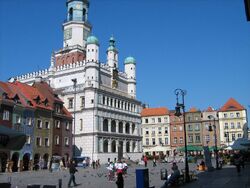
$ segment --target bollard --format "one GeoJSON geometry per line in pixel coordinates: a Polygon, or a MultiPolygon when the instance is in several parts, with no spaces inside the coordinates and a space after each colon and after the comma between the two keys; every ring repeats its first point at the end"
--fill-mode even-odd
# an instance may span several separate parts
{"type": "Polygon", "coordinates": [[[136,169],[136,188],[149,188],[149,178],[148,169],[136,169]]]}
{"type": "Polygon", "coordinates": [[[59,179],[59,188],[62,188],[62,179],[59,179]]]}

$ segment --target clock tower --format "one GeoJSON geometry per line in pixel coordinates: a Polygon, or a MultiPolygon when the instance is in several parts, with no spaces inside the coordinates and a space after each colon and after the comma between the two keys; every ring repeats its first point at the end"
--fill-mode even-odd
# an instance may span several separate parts
{"type": "Polygon", "coordinates": [[[73,63],[84,60],[86,56],[86,45],[87,39],[91,32],[92,27],[91,25],[88,21],[88,15],[89,1],[87,0],[67,0],[66,4],[67,8],[67,17],[63,24],[63,49],[58,50],[60,51],[55,52],[56,62],[56,66],[58,66],[73,63]]]}

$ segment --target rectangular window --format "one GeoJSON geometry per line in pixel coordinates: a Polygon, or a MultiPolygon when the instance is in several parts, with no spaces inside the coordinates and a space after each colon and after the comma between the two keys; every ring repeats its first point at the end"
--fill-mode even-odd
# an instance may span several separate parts
{"type": "Polygon", "coordinates": [[[227,118],[227,116],[228,118],[227,113],[222,114],[224,115],[224,118],[227,118]]]}
{"type": "Polygon", "coordinates": [[[230,125],[231,129],[232,129],[236,128],[234,126],[234,122],[231,122],[231,127],[230,125]]]}
{"type": "Polygon", "coordinates": [[[150,139],[146,138],[146,145],[149,145],[149,140],[150,139]]]}
{"type": "Polygon", "coordinates": [[[177,144],[177,137],[174,137],[174,141],[173,139],[174,144],[177,144]]]}
{"type": "Polygon", "coordinates": [[[150,135],[155,136],[155,128],[153,126],[152,130],[152,134],[150,135]]]}
{"type": "Polygon", "coordinates": [[[10,112],[8,110],[4,110],[3,113],[3,120],[9,120],[10,118],[10,112]]]}
{"type": "Polygon", "coordinates": [[[210,136],[209,135],[205,135],[205,141],[208,143],[210,140],[210,136]]]}
{"type": "Polygon", "coordinates": [[[67,137],[65,137],[64,142],[65,146],[69,146],[69,138],[67,137]]]}
{"type": "Polygon", "coordinates": [[[192,125],[190,123],[188,126],[188,131],[192,131],[193,129],[192,125]]]}
{"type": "Polygon", "coordinates": [[[56,113],[61,113],[61,106],[60,105],[56,105],[56,113]]]}
{"type": "Polygon", "coordinates": [[[184,143],[183,142],[183,137],[180,137],[180,144],[184,143]]]}
{"type": "Polygon", "coordinates": [[[236,114],[236,117],[240,117],[240,113],[238,111],[236,114]]]}
{"type": "Polygon", "coordinates": [[[209,124],[207,123],[205,123],[205,128],[208,132],[209,128],[209,124]]]}
{"type": "Polygon", "coordinates": [[[152,138],[152,145],[155,145],[155,138],[152,138]]]}
{"type": "Polygon", "coordinates": [[[80,131],[84,130],[83,129],[83,119],[80,119],[80,131]]]}
{"type": "Polygon", "coordinates": [[[37,120],[37,128],[41,129],[42,127],[42,121],[41,120],[37,120]]]}
{"type": "Polygon", "coordinates": [[[68,122],[66,122],[66,130],[69,130],[70,128],[70,123],[68,122]]]}
{"type": "Polygon", "coordinates": [[[193,136],[191,135],[188,136],[188,141],[189,143],[193,143],[193,136]]]}
{"type": "Polygon", "coordinates": [[[165,127],[165,134],[168,134],[168,127],[165,127]]]}
{"type": "Polygon", "coordinates": [[[196,143],[200,143],[200,135],[195,135],[195,141],[196,143]]]}
{"type": "Polygon", "coordinates": [[[176,131],[177,129],[177,127],[175,125],[173,128],[173,131],[176,131]]]}
{"type": "Polygon", "coordinates": [[[161,123],[161,118],[158,118],[158,123],[161,123]]]}
{"type": "Polygon", "coordinates": [[[28,135],[26,137],[26,144],[31,144],[31,137],[32,136],[28,135]]]}
{"type": "Polygon", "coordinates": [[[59,129],[60,127],[60,121],[56,120],[55,123],[55,127],[59,129]]]}
{"type": "Polygon", "coordinates": [[[162,134],[162,130],[161,127],[158,127],[158,134],[162,134]]]}
{"type": "Polygon", "coordinates": [[[36,144],[37,146],[41,146],[41,139],[42,138],[38,137],[36,139],[36,144]]]}
{"type": "Polygon", "coordinates": [[[162,140],[162,138],[158,138],[159,145],[163,145],[162,140]]]}
{"type": "Polygon", "coordinates": [[[29,126],[33,125],[32,124],[32,118],[31,117],[27,117],[26,120],[26,124],[29,126]]]}
{"type": "Polygon", "coordinates": [[[45,138],[44,140],[45,144],[45,147],[49,147],[49,138],[45,138]]]}
{"type": "Polygon", "coordinates": [[[68,101],[68,109],[72,109],[73,107],[73,98],[69,98],[68,101]]]}
{"type": "Polygon", "coordinates": [[[183,131],[183,126],[180,125],[179,127],[179,131],[183,131]]]}
{"type": "Polygon", "coordinates": [[[21,117],[20,116],[16,116],[16,123],[19,124],[21,123],[21,117]]]}
{"type": "Polygon", "coordinates": [[[149,131],[148,128],[146,128],[145,133],[147,135],[149,135],[149,131]]]}
{"type": "Polygon", "coordinates": [[[235,134],[233,132],[232,137],[232,141],[235,141],[235,134]]]}
{"type": "Polygon", "coordinates": [[[199,124],[195,124],[195,131],[199,131],[200,129],[200,125],[199,124]]]}
{"type": "Polygon", "coordinates": [[[145,119],[145,123],[148,123],[148,119],[145,119]]]}
{"type": "Polygon", "coordinates": [[[155,118],[152,118],[152,123],[155,123],[155,118]]]}
{"type": "Polygon", "coordinates": [[[164,122],[167,123],[168,121],[168,117],[164,117],[164,122]]]}
{"type": "Polygon", "coordinates": [[[165,137],[165,145],[168,145],[168,137],[165,137]]]}
{"type": "Polygon", "coordinates": [[[45,122],[45,127],[46,129],[50,129],[50,125],[48,121],[45,122]]]}
{"type": "Polygon", "coordinates": [[[60,144],[59,140],[59,136],[55,136],[55,145],[59,145],[60,144]]]}
{"type": "Polygon", "coordinates": [[[230,118],[233,118],[234,117],[234,113],[230,113],[230,118]]]}
{"type": "Polygon", "coordinates": [[[238,133],[238,138],[242,138],[242,134],[240,133],[238,133]]]}
{"type": "Polygon", "coordinates": [[[225,123],[224,125],[224,129],[228,129],[228,123],[225,123]]]}
{"type": "Polygon", "coordinates": [[[240,129],[241,129],[241,123],[239,122],[237,122],[237,128],[240,129]]]}

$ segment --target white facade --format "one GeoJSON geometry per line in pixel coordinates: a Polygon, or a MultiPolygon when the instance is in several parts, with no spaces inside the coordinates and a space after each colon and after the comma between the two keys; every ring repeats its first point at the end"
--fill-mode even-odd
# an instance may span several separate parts
{"type": "MultiPolygon", "coordinates": [[[[86,59],[82,61],[56,66],[55,59],[56,58],[52,57],[50,69],[42,70],[35,72],[16,77],[18,81],[26,83],[32,84],[36,77],[41,77],[48,82],[54,88],[58,91],[67,109],[74,115],[75,111],[75,144],[77,148],[76,154],[84,156],[88,156],[95,160],[100,159],[101,162],[107,162],[108,158],[112,160],[118,157],[118,149],[124,158],[130,158],[134,160],[141,158],[142,151],[141,144],[142,139],[141,134],[141,120],[140,116],[141,108],[141,103],[135,99],[135,87],[133,88],[134,93],[128,92],[131,90],[130,86],[131,80],[126,73],[119,71],[114,65],[109,63],[109,53],[107,59],[107,63],[99,63],[99,44],[86,41],[82,43],[75,40],[85,41],[81,38],[84,34],[82,29],[75,32],[72,29],[72,40],[67,40],[67,50],[72,45],[78,44],[86,51],[86,59]],[[73,85],[72,78],[77,80],[76,89],[73,85]],[[117,76],[114,78],[114,68],[117,72],[117,76]],[[112,85],[113,81],[115,81],[116,85],[112,85]],[[77,103],[74,110],[74,102],[77,103]]],[[[64,30],[68,27],[76,28],[75,22],[69,21],[64,24],[64,30]]],[[[137,83],[134,75],[133,80],[134,85],[137,83]]],[[[79,2],[72,0],[68,4],[79,2]]],[[[116,54],[115,61],[119,61],[116,54]]],[[[81,1],[85,3],[86,0],[81,1]]]]}
{"type": "Polygon", "coordinates": [[[168,114],[164,115],[158,115],[142,117],[142,125],[143,145],[143,153],[149,155],[158,155],[162,154],[165,155],[170,153],[171,149],[170,140],[171,140],[170,135],[170,119],[168,114]]]}

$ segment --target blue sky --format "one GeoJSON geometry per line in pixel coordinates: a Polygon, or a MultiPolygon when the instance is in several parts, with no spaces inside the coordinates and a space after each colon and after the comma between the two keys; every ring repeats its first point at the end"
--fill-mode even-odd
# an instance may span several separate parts
{"type": "MultiPolygon", "coordinates": [[[[93,26],[93,34],[100,40],[100,58],[103,63],[106,59],[106,50],[108,46],[108,39],[112,34],[116,39],[116,43],[119,50],[119,66],[123,71],[123,62],[126,56],[134,56],[137,61],[137,99],[154,107],[164,106],[174,110],[175,102],[174,88],[182,88],[187,90],[186,102],[187,110],[193,106],[202,110],[210,106],[219,109],[231,96],[237,100],[249,110],[250,100],[250,23],[246,19],[243,0],[135,0],[90,0],[89,19],[93,26]]],[[[6,81],[9,77],[48,68],[52,51],[61,48],[63,43],[62,23],[66,17],[66,0],[0,0],[0,80],[6,81]]]]}

